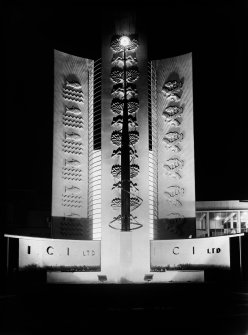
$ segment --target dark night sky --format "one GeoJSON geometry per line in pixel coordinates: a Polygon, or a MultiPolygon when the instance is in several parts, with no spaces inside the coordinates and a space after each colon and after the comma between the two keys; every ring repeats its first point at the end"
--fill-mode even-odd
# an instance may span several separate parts
{"type": "MultiPolygon", "coordinates": [[[[196,189],[196,200],[219,200],[248,199],[248,165],[246,156],[248,155],[247,107],[245,103],[246,92],[244,71],[247,61],[247,26],[247,9],[241,1],[176,1],[157,1],[143,2],[142,8],[127,0],[126,5],[128,9],[136,9],[136,22],[147,34],[150,59],[169,57],[193,51],[193,68],[196,189]]],[[[4,12],[4,34],[6,79],[4,83],[6,91],[5,123],[6,133],[6,173],[7,201],[11,203],[19,196],[26,199],[26,206],[35,209],[51,209],[53,106],[53,48],[83,57],[96,59],[100,58],[101,20],[111,22],[111,9],[121,10],[117,1],[103,6],[96,2],[68,1],[67,5],[59,2],[55,5],[38,2],[20,2],[9,2],[4,12]]]]}

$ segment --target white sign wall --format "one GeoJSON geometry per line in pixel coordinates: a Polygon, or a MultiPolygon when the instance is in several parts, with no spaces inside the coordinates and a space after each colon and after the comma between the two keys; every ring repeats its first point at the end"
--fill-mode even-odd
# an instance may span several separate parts
{"type": "Polygon", "coordinates": [[[157,240],[151,241],[151,270],[168,269],[203,269],[207,267],[230,267],[230,248],[229,244],[230,236],[218,236],[218,237],[194,239],[174,240],[157,240]]]}
{"type": "Polygon", "coordinates": [[[73,268],[73,271],[84,271],[84,268],[91,271],[93,270],[100,271],[101,261],[101,253],[100,251],[101,241],[83,241],[51,239],[27,238],[19,238],[19,265],[20,269],[27,267],[36,267],[44,268],[48,267],[54,270],[59,269],[60,267],[64,268],[68,267],[73,268]]]}

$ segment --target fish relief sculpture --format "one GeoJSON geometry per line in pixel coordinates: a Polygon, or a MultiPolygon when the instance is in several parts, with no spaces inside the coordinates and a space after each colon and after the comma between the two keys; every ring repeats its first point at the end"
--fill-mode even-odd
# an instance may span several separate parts
{"type": "Polygon", "coordinates": [[[172,185],[172,186],[167,187],[167,189],[164,193],[167,197],[174,198],[174,197],[183,196],[184,194],[184,188],[180,187],[176,185],[172,185]]]}
{"type": "Polygon", "coordinates": [[[131,131],[129,131],[129,140],[131,145],[135,145],[139,140],[139,132],[135,130],[131,131]]]}
{"type": "Polygon", "coordinates": [[[121,166],[118,164],[116,164],[112,166],[111,170],[111,174],[112,174],[114,178],[120,178],[121,176],[121,166]]]}
{"type": "MultiPolygon", "coordinates": [[[[124,67],[124,58],[120,55],[116,56],[116,54],[114,54],[111,61],[111,64],[114,66],[122,68],[124,67]]],[[[132,66],[136,66],[137,64],[137,58],[132,56],[133,55],[128,55],[126,58],[126,65],[127,67],[132,66]]]]}
{"type": "Polygon", "coordinates": [[[70,166],[77,167],[81,165],[81,162],[75,159],[65,159],[65,166],[68,166],[66,165],[70,166]]]}
{"type": "Polygon", "coordinates": [[[115,84],[122,83],[123,83],[124,75],[124,73],[122,69],[118,68],[112,68],[111,71],[110,78],[115,84]]]}
{"type": "Polygon", "coordinates": [[[180,101],[182,93],[182,90],[183,82],[178,81],[174,80],[175,81],[169,81],[165,83],[162,89],[162,91],[165,96],[169,101],[178,102],[180,101]]]}
{"type": "Polygon", "coordinates": [[[139,165],[135,164],[130,164],[130,178],[133,178],[137,176],[139,172],[139,165]]]}
{"type": "Polygon", "coordinates": [[[139,104],[138,100],[131,100],[131,101],[129,100],[127,104],[128,112],[130,114],[137,113],[139,109],[139,104]]]}
{"type": "Polygon", "coordinates": [[[111,207],[114,209],[119,209],[121,206],[121,198],[117,197],[113,199],[112,199],[111,203],[111,207]]]}
{"type": "Polygon", "coordinates": [[[163,140],[166,144],[166,146],[167,148],[172,150],[173,152],[177,152],[181,151],[181,149],[178,145],[183,139],[183,133],[180,133],[176,131],[172,131],[174,132],[168,132],[163,139],[163,140]]]}
{"type": "MultiPolygon", "coordinates": [[[[137,183],[133,183],[130,179],[130,187],[132,191],[138,191],[137,183]]],[[[118,189],[122,188],[121,187],[121,181],[117,181],[119,182],[114,183],[112,189],[112,190],[117,188],[118,189]]]]}
{"type": "Polygon", "coordinates": [[[113,99],[111,103],[111,110],[114,114],[118,115],[120,114],[122,115],[123,113],[124,103],[118,99],[113,99]]]}
{"type": "Polygon", "coordinates": [[[78,82],[74,81],[70,81],[66,80],[65,83],[65,87],[70,87],[74,89],[78,90],[82,88],[82,85],[78,82]]]}
{"type": "Polygon", "coordinates": [[[112,132],[111,136],[111,140],[113,144],[119,146],[121,145],[122,133],[120,130],[116,130],[112,132]]]}
{"type": "Polygon", "coordinates": [[[72,185],[70,186],[65,186],[65,194],[67,192],[71,192],[76,193],[80,192],[80,188],[76,186],[72,185]]]}
{"type": "Polygon", "coordinates": [[[168,159],[167,159],[165,164],[162,166],[164,167],[166,171],[165,173],[170,176],[177,179],[181,179],[181,175],[180,172],[182,169],[184,165],[184,161],[180,159],[177,157],[173,157],[168,159]]]}
{"type": "Polygon", "coordinates": [[[83,138],[78,134],[74,132],[70,132],[70,133],[65,132],[65,138],[66,140],[79,141],[83,138]]]}
{"type": "Polygon", "coordinates": [[[132,83],[138,80],[139,76],[139,73],[138,68],[131,68],[127,69],[126,75],[126,79],[128,83],[132,83]]]}
{"type": "Polygon", "coordinates": [[[167,123],[168,123],[172,126],[179,126],[181,123],[180,117],[182,116],[183,111],[183,107],[174,106],[170,106],[166,108],[162,115],[167,123]]]}
{"type": "Polygon", "coordinates": [[[65,106],[65,111],[66,113],[70,113],[74,115],[78,115],[82,113],[81,112],[80,108],[73,106],[74,107],[69,107],[65,106]]]}
{"type": "MultiPolygon", "coordinates": [[[[138,157],[137,152],[137,150],[131,147],[129,147],[129,150],[131,158],[138,157]]],[[[120,147],[115,150],[113,152],[111,156],[112,157],[116,156],[120,156],[121,154],[121,147],[120,147]]]]}

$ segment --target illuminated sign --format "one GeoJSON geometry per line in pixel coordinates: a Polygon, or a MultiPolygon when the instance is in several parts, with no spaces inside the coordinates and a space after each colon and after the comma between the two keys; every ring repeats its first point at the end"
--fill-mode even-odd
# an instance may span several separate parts
{"type": "Polygon", "coordinates": [[[43,239],[35,238],[20,238],[19,243],[19,269],[38,268],[45,268],[50,270],[81,271],[100,271],[101,262],[100,255],[100,241],[88,241],[66,240],[43,239]]]}
{"type": "Polygon", "coordinates": [[[202,269],[210,267],[230,268],[230,257],[229,236],[220,236],[218,237],[194,239],[174,240],[157,240],[151,241],[151,271],[160,271],[176,269],[202,269]]]}

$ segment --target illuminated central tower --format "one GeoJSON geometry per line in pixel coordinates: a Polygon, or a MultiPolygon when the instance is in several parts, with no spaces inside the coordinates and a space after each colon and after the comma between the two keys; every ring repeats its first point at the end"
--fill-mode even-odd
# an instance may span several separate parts
{"type": "Polygon", "coordinates": [[[149,60],[147,56],[147,43],[145,35],[137,29],[132,16],[126,16],[102,28],[102,58],[97,60],[91,60],[55,51],[54,138],[52,226],[54,238],[101,240],[101,274],[107,275],[109,282],[142,282],[145,274],[151,272],[150,259],[150,241],[154,239],[164,239],[187,238],[195,235],[195,195],[194,172],[193,115],[192,70],[192,55],[188,54],[160,60],[149,60]]]}

